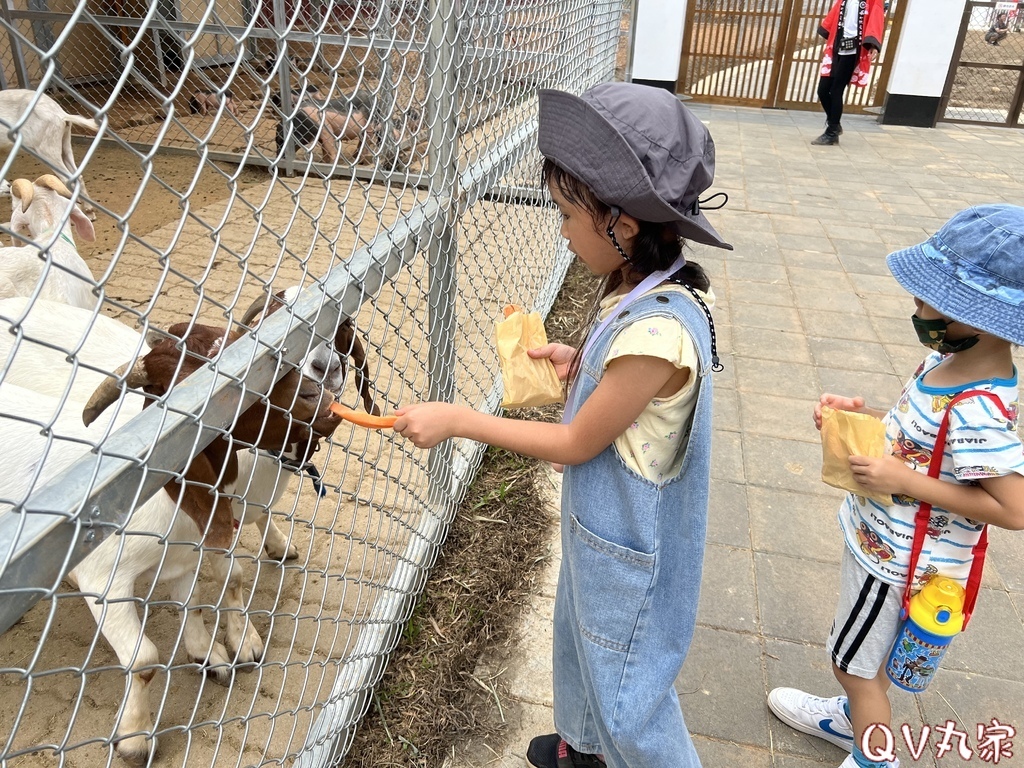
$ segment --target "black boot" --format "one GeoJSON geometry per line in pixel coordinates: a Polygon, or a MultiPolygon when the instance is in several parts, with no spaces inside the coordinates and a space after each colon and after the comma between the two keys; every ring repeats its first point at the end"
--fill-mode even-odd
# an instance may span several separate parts
{"type": "Polygon", "coordinates": [[[839,134],[842,129],[838,126],[828,125],[822,135],[811,141],[811,145],[823,146],[839,144],[839,134]]]}

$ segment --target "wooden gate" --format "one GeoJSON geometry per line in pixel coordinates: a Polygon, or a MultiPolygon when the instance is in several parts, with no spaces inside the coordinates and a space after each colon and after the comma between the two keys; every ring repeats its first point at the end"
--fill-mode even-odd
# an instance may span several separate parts
{"type": "Polygon", "coordinates": [[[944,91],[939,119],[944,121],[1022,127],[1021,112],[1024,98],[1024,3],[969,0],[966,6],[944,91]],[[998,45],[994,45],[985,39],[1000,13],[1006,13],[1007,30],[1005,36],[989,37],[998,45]]]}
{"type": "MultiPolygon", "coordinates": [[[[692,0],[688,7],[679,81],[679,91],[699,101],[773,108],[820,109],[816,92],[824,40],[817,35],[818,26],[835,0],[692,0]]],[[[894,51],[904,9],[908,0],[892,0],[888,5],[886,35],[868,87],[847,89],[847,111],[860,112],[883,104],[888,76],[887,55],[894,51]]]]}

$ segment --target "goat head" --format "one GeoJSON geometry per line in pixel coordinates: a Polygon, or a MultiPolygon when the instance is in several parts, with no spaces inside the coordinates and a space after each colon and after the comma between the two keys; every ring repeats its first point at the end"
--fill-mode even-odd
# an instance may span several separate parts
{"type": "MultiPolygon", "coordinates": [[[[231,441],[220,435],[206,446],[183,471],[183,478],[191,484],[183,486],[176,481],[168,483],[167,492],[181,500],[183,509],[205,533],[204,543],[213,547],[227,547],[230,543],[233,531],[233,516],[229,499],[216,492],[236,482],[238,469],[234,440],[266,450],[294,451],[297,447],[304,451],[314,429],[332,429],[339,421],[328,411],[335,395],[322,389],[319,383],[292,369],[275,383],[265,397],[257,400],[236,419],[230,433],[231,441]]],[[[223,347],[241,337],[242,331],[230,333],[223,329],[198,324],[180,323],[169,327],[167,337],[151,341],[151,351],[131,365],[123,365],[94,391],[83,412],[83,421],[88,426],[120,396],[119,379],[123,378],[127,387],[141,390],[155,397],[162,397],[177,383],[217,356],[223,347]]]]}
{"type": "MultiPolygon", "coordinates": [[[[339,322],[333,342],[333,346],[341,361],[341,381],[344,382],[348,361],[351,361],[356,379],[356,384],[366,411],[373,415],[380,415],[380,408],[374,403],[368,372],[366,352],[351,318],[345,317],[339,322]]],[[[262,319],[279,310],[295,297],[296,288],[279,291],[268,298],[264,296],[256,299],[243,314],[241,323],[252,328],[258,327],[262,319]]]]}
{"type": "MultiPolygon", "coordinates": [[[[70,202],[72,193],[60,178],[51,174],[44,174],[32,182],[25,179],[16,179],[11,185],[12,208],[11,229],[16,233],[34,238],[48,231],[62,229],[64,222],[64,211],[67,206],[62,203],[59,207],[48,205],[46,201],[58,197],[70,202]]],[[[69,219],[76,235],[89,243],[95,241],[95,231],[92,222],[77,205],[71,205],[69,219]]]]}

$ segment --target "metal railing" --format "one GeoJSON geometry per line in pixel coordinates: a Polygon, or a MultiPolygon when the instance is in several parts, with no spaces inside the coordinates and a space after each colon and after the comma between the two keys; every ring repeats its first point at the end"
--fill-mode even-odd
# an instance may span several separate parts
{"type": "Polygon", "coordinates": [[[500,379],[491,336],[502,305],[511,301],[547,312],[570,259],[537,185],[536,90],[546,86],[578,91],[613,74],[623,5],[605,0],[264,3],[49,3],[8,6],[0,12],[3,101],[21,88],[27,101],[0,114],[11,148],[1,174],[34,182],[31,207],[17,186],[4,236],[32,273],[0,284],[0,426],[6,447],[0,479],[0,765],[50,764],[54,758],[101,766],[125,757],[169,764],[332,765],[341,760],[480,459],[481,445],[455,440],[424,453],[391,434],[341,424],[322,440],[310,466],[286,460],[294,442],[267,445],[274,419],[288,421],[301,399],[277,397],[288,372],[299,369],[347,405],[359,407],[361,371],[380,410],[433,397],[494,411],[500,402],[500,379]],[[235,335],[201,353],[198,370],[163,393],[150,389],[145,410],[116,370],[170,337],[177,366],[186,361],[181,338],[211,325],[235,335]],[[68,113],[96,120],[96,134],[74,122],[76,169],[59,165],[31,126],[48,112],[48,98],[68,113]],[[237,526],[227,553],[203,547],[196,506],[215,508],[229,501],[237,526]],[[80,422],[86,399],[108,373],[120,377],[115,421],[80,422]],[[240,322],[249,304],[288,289],[283,308],[249,328],[240,322]],[[342,384],[311,362],[325,344],[332,359],[351,358],[342,384]],[[366,354],[365,368],[340,341],[339,322],[349,323],[366,354]],[[93,299],[70,309],[62,284],[91,287],[93,299]],[[77,211],[42,179],[45,172],[63,178],[77,211]],[[197,480],[212,445],[225,464],[197,480]],[[57,228],[41,232],[41,204],[56,212],[57,228]],[[244,468],[231,478],[229,454],[244,468]]]}

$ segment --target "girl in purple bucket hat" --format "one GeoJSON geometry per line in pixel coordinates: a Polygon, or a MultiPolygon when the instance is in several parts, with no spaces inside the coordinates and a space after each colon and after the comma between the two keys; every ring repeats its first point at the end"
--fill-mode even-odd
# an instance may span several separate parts
{"type": "Polygon", "coordinates": [[[768,708],[787,725],[851,751],[839,768],[898,768],[899,763],[880,726],[890,727],[889,676],[884,669],[898,633],[905,601],[934,575],[948,577],[966,587],[965,613],[969,616],[981,577],[988,524],[1011,530],[1024,530],[1024,447],[1017,433],[1018,379],[1011,348],[1024,344],[1024,207],[986,204],[956,213],[929,241],[889,254],[888,265],[895,278],[914,298],[913,326],[919,341],[931,351],[888,413],[867,407],[863,398],[823,394],[814,411],[815,425],[821,429],[821,406],[874,415],[884,420],[888,455],[878,458],[850,456],[854,478],[869,491],[891,496],[892,504],[881,504],[864,496],[848,493],[837,516],[845,543],[840,571],[839,602],[827,643],[834,674],[846,695],[821,698],[793,688],[776,688],[769,693],[768,708]],[[944,433],[945,449],[937,448],[944,433]]]}
{"type": "Polygon", "coordinates": [[[536,737],[529,745],[526,762],[535,768],[693,768],[700,765],[674,687],[694,631],[703,560],[710,479],[712,370],[720,370],[711,310],[715,298],[704,270],[683,256],[684,240],[731,250],[704,216],[701,196],[714,181],[715,145],[703,123],[666,90],[615,82],[597,86],[580,96],[548,89],[540,93],[539,148],[545,159],[542,177],[561,216],[561,233],[573,253],[605,281],[590,333],[581,348],[554,343],[529,352],[532,357],[550,359],[561,379],[571,385],[562,424],[506,419],[448,403],[425,403],[398,409],[394,429],[424,448],[456,435],[480,441],[564,466],[561,520],[562,559],[554,613],[553,683],[555,733],[536,737]]]}

